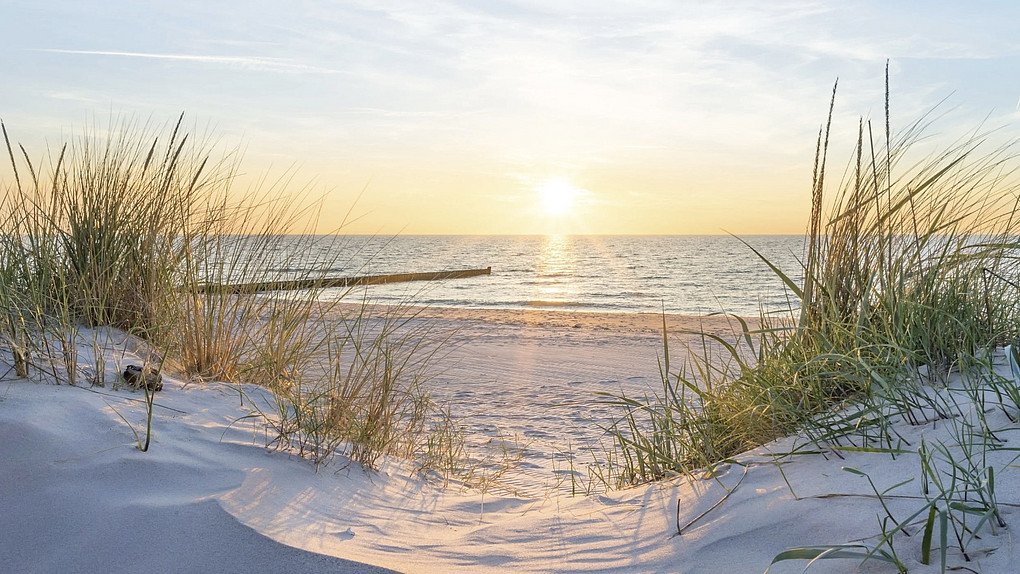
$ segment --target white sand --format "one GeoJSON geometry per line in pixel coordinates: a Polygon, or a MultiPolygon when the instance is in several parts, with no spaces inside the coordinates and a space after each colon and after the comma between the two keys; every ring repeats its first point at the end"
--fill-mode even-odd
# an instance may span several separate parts
{"type": "MultiPolygon", "coordinates": [[[[790,547],[876,541],[883,508],[873,497],[842,496],[872,493],[866,479],[840,470],[847,465],[869,473],[881,489],[914,478],[890,494],[920,496],[918,457],[855,453],[796,456],[782,466],[790,487],[767,453],[789,450],[798,441],[790,438],[738,458],[748,467],[733,465],[714,479],[685,479],[591,496],[570,496],[563,454],[598,437],[592,425],[608,415],[589,400],[596,390],[635,394],[656,383],[660,317],[432,310],[426,313],[441,328],[456,327],[453,351],[442,359],[433,387],[477,433],[492,436],[518,435],[526,448],[521,463],[484,491],[448,487],[409,477],[397,461],[388,462],[380,472],[367,472],[354,465],[321,469],[286,452],[268,451],[233,389],[222,385],[186,385],[171,379],[158,397],[150,452],[139,452],[124,416],[140,431],[145,417],[140,393],[123,390],[70,388],[47,381],[0,381],[0,572],[380,572],[389,569],[404,572],[763,572],[775,555],[790,547]],[[677,523],[687,524],[720,501],[730,487],[728,499],[676,537],[677,523]]],[[[985,528],[971,547],[970,563],[950,549],[950,564],[981,572],[1013,572],[1020,555],[1008,529],[985,528]]],[[[1019,523],[1020,484],[1009,451],[991,454],[1003,517],[1010,527],[1019,523]]],[[[921,566],[919,526],[898,539],[896,551],[912,572],[937,572],[938,566],[921,566]]],[[[934,442],[952,427],[944,422],[915,427],[900,425],[907,450],[916,449],[921,435],[934,442]]],[[[859,560],[818,562],[811,572],[856,572],[859,560]]],[[[998,408],[987,414],[1005,440],[1018,429],[998,408]]],[[[903,517],[924,504],[912,497],[890,500],[892,512],[903,517]]],[[[781,562],[772,572],[800,572],[807,562],[781,562]]],[[[895,572],[890,565],[869,561],[861,571],[895,572]]],[[[681,318],[669,318],[675,329],[688,324],[681,318]]],[[[717,321],[706,326],[722,332],[726,327],[717,321]]]]}

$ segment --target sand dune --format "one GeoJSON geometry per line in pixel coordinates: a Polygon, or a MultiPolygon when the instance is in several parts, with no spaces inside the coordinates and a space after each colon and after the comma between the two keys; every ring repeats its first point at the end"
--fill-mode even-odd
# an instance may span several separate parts
{"type": "MultiPolygon", "coordinates": [[[[451,351],[441,358],[432,387],[481,438],[511,437],[525,449],[519,464],[482,490],[410,476],[402,462],[388,460],[377,473],[341,463],[321,469],[287,452],[266,450],[264,437],[231,386],[197,385],[169,379],[155,409],[155,438],[149,453],[137,451],[129,424],[141,429],[145,415],[137,391],[60,387],[45,379],[0,381],[0,564],[9,572],[385,572],[763,572],[778,553],[793,546],[875,542],[883,510],[864,478],[840,469],[849,466],[868,473],[881,489],[913,479],[891,492],[890,509],[901,517],[919,504],[918,457],[852,452],[793,456],[777,466],[771,453],[787,452],[805,441],[792,437],[745,454],[712,477],[692,477],[587,496],[570,496],[564,453],[599,438],[598,425],[611,415],[590,400],[596,390],[634,394],[656,383],[660,317],[575,315],[554,313],[427,310],[422,316],[450,333],[451,351]]],[[[1019,554],[1008,529],[983,530],[968,561],[950,549],[950,563],[979,572],[1011,572],[1019,554]]],[[[1017,524],[1020,487],[1011,451],[991,452],[1006,524],[1017,524]]],[[[920,426],[899,424],[905,451],[949,434],[952,426],[937,422],[920,426]]],[[[818,562],[810,572],[896,571],[891,565],[872,561],[859,568],[857,559],[818,562]]],[[[900,558],[913,572],[937,572],[938,565],[921,565],[919,535],[901,541],[900,558]]],[[[986,413],[1007,440],[1017,427],[1001,409],[986,413]]],[[[800,572],[805,561],[778,563],[773,572],[800,572]]],[[[963,418],[978,412],[962,397],[963,418]]],[[[693,320],[669,317],[674,326],[693,320]]]]}

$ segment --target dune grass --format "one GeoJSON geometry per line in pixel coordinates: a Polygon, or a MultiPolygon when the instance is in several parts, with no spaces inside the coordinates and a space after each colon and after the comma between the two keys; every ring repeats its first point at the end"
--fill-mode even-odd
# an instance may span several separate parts
{"type": "MultiPolygon", "coordinates": [[[[1016,261],[1020,215],[1016,210],[1020,190],[1012,176],[1015,156],[1011,147],[982,151],[987,134],[977,134],[960,141],[945,152],[923,159],[896,176],[897,169],[926,126],[922,120],[880,149],[874,149],[870,125],[862,120],[853,161],[826,218],[823,214],[828,122],[819,134],[809,231],[801,283],[766,260],[794,296],[797,304],[786,313],[761,315],[758,329],[735,317],[741,326],[731,341],[709,334],[702,335],[716,350],[686,356],[679,367],[672,363],[664,327],[661,394],[650,401],[621,397],[605,397],[627,413],[614,429],[626,465],[625,482],[638,482],[703,466],[798,430],[810,430],[820,421],[827,421],[818,438],[839,439],[837,422],[825,416],[862,401],[908,401],[922,370],[934,377],[981,361],[994,347],[1016,340],[1020,332],[1019,275],[1016,261]]],[[[862,425],[845,421],[848,434],[864,432],[862,425]]]]}
{"type": "MultiPolygon", "coordinates": [[[[276,443],[292,445],[321,463],[340,453],[371,467],[386,454],[417,459],[423,468],[444,456],[437,448],[455,448],[445,411],[434,406],[422,387],[431,351],[422,342],[428,334],[400,328],[408,322],[397,317],[380,328],[363,313],[348,314],[338,325],[333,318],[344,293],[325,294],[318,288],[271,294],[232,294],[209,285],[278,279],[279,269],[303,269],[297,279],[315,279],[344,265],[335,246],[346,239],[340,232],[324,236],[313,235],[319,204],[304,187],[293,193],[292,176],[255,181],[247,190],[236,189],[239,157],[234,150],[216,154],[210,139],[189,134],[182,117],[161,127],[119,120],[105,130],[95,129],[36,160],[2,129],[9,170],[0,187],[0,347],[14,376],[26,379],[42,372],[70,384],[80,383],[78,372],[90,372],[92,383],[103,384],[106,368],[101,342],[93,341],[94,365],[79,365],[80,332],[107,325],[144,340],[151,351],[143,359],[162,372],[178,372],[189,380],[261,385],[271,390],[271,407],[255,411],[277,434],[276,443]]],[[[149,448],[152,396],[147,392],[149,414],[144,437],[137,433],[139,445],[149,448]]]]}
{"type": "MultiPolygon", "coordinates": [[[[832,105],[818,136],[809,223],[802,269],[783,271],[762,256],[796,301],[786,313],[760,315],[760,328],[734,318],[739,327],[730,339],[703,334],[706,351],[687,355],[678,367],[672,362],[664,323],[661,392],[646,398],[606,395],[601,398],[620,409],[621,416],[608,432],[615,442],[612,468],[601,471],[618,485],[639,483],[694,472],[781,437],[801,433],[816,447],[836,453],[852,450],[897,455],[905,448],[918,454],[925,482],[934,488],[913,517],[901,517],[900,524],[926,517],[925,540],[929,551],[938,521],[944,570],[947,531],[955,534],[961,556],[979,529],[1000,521],[992,490],[994,469],[980,464],[985,453],[1001,447],[982,417],[967,417],[954,394],[931,392],[951,379],[961,382],[964,398],[986,401],[984,388],[997,388],[995,404],[1016,416],[1017,383],[992,376],[991,357],[996,348],[1020,338],[1020,269],[1017,265],[1020,191],[1015,175],[1017,154],[1012,146],[994,147],[991,133],[976,131],[937,153],[918,158],[913,149],[931,123],[926,116],[896,136],[891,133],[888,117],[877,135],[870,120],[859,120],[857,142],[835,197],[827,198],[827,161],[832,105]],[[923,425],[943,419],[958,427],[958,444],[909,446],[897,433],[895,424],[923,425]]],[[[833,545],[819,549],[798,549],[777,557],[781,560],[847,558],[886,560],[903,569],[892,543],[905,530],[890,516],[878,543],[869,547],[833,545]]]]}

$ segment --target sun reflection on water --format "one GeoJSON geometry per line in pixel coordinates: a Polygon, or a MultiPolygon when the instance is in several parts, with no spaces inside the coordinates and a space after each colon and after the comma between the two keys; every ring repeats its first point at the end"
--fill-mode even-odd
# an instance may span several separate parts
{"type": "Polygon", "coordinates": [[[579,291],[577,282],[572,279],[577,278],[578,255],[576,251],[577,243],[569,235],[548,235],[544,237],[536,267],[537,280],[529,296],[529,306],[567,306],[578,302],[579,291]]]}

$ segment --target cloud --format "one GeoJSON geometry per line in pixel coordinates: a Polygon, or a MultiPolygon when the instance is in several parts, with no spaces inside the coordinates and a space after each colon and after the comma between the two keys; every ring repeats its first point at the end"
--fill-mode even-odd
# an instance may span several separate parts
{"type": "Polygon", "coordinates": [[[100,103],[103,101],[97,98],[72,91],[53,91],[47,93],[46,96],[51,99],[71,102],[75,102],[87,104],[93,104],[100,103]]]}
{"type": "Polygon", "coordinates": [[[163,53],[97,50],[46,49],[31,49],[30,51],[58,54],[130,58],[222,65],[250,69],[289,73],[306,73],[333,74],[344,73],[341,71],[309,65],[283,58],[242,56],[163,53]]]}

